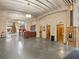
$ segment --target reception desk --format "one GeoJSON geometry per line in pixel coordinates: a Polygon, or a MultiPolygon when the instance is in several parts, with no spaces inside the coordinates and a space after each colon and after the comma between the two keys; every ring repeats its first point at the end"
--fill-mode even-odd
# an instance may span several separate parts
{"type": "Polygon", "coordinates": [[[24,38],[27,38],[36,37],[36,32],[33,32],[27,31],[25,32],[24,33],[24,38]]]}

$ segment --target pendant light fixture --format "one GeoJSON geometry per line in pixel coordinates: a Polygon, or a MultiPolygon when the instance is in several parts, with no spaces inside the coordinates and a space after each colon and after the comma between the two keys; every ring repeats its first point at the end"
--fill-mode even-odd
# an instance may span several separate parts
{"type": "Polygon", "coordinates": [[[28,18],[32,18],[32,15],[30,14],[26,14],[27,19],[28,18]]]}

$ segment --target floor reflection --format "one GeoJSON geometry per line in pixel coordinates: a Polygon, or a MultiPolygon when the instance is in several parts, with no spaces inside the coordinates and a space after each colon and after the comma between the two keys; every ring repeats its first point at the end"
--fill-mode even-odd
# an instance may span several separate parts
{"type": "Polygon", "coordinates": [[[18,34],[8,34],[5,40],[0,40],[1,44],[0,42],[0,51],[1,55],[0,53],[0,59],[62,59],[63,58],[68,54],[74,50],[75,49],[73,49],[69,47],[67,47],[58,43],[54,42],[52,42],[48,40],[43,39],[35,38],[24,39],[23,36],[19,36],[18,34]]]}

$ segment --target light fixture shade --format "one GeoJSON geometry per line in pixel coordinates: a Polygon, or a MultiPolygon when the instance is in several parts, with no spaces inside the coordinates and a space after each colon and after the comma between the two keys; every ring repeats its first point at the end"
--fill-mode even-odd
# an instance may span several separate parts
{"type": "Polygon", "coordinates": [[[26,18],[31,18],[33,16],[30,14],[26,14],[26,18]]]}

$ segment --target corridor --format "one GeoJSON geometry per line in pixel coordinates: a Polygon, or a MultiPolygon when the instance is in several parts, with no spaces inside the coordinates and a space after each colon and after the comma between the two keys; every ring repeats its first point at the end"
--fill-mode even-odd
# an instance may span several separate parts
{"type": "Polygon", "coordinates": [[[73,51],[74,51],[74,48],[71,48],[58,43],[47,40],[36,38],[23,39],[22,37],[19,37],[15,34],[9,34],[8,33],[7,38],[3,39],[1,37],[0,42],[0,59],[62,59],[67,56],[67,55],[73,51]]]}
{"type": "Polygon", "coordinates": [[[79,59],[79,0],[0,0],[0,59],[79,59]]]}

